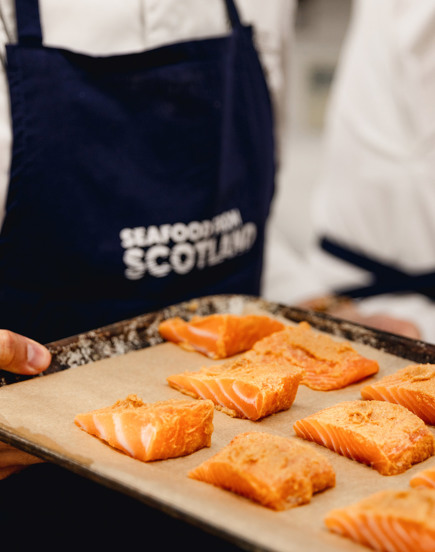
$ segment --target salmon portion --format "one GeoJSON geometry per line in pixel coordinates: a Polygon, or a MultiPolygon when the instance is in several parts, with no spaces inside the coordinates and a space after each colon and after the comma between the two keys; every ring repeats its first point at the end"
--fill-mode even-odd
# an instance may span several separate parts
{"type": "Polygon", "coordinates": [[[113,447],[122,451],[132,457],[145,462],[155,460],[171,458],[186,455],[204,447],[210,446],[213,429],[214,404],[210,401],[174,400],[162,401],[154,403],[145,403],[135,395],[128,395],[126,399],[118,401],[111,406],[80,414],[75,417],[74,421],[81,429],[103,440],[113,447]]]}
{"type": "Polygon", "coordinates": [[[289,409],[294,402],[303,371],[299,368],[274,359],[267,363],[254,361],[246,358],[241,358],[234,361],[230,361],[216,366],[204,367],[198,371],[186,372],[167,377],[167,381],[171,387],[196,398],[212,400],[216,408],[233,417],[245,418],[254,421],[276,412],[289,409]]]}
{"type": "Polygon", "coordinates": [[[188,323],[179,317],[170,318],[160,323],[159,328],[160,335],[166,340],[178,344],[186,350],[197,351],[213,359],[223,359],[250,349],[256,341],[275,332],[283,329],[285,325],[281,322],[265,315],[212,314],[208,316],[195,316],[188,323]]]}
{"type": "Polygon", "coordinates": [[[423,420],[427,424],[435,425],[435,365],[431,364],[422,364],[418,365],[411,365],[400,370],[393,374],[386,376],[380,380],[364,386],[361,390],[361,394],[364,399],[374,399],[387,401],[403,405],[423,420]]]}
{"type": "Polygon", "coordinates": [[[282,330],[271,335],[259,341],[253,346],[251,354],[264,354],[282,357],[304,369],[305,373],[301,383],[315,390],[325,391],[343,388],[357,381],[361,380],[378,372],[379,366],[377,361],[366,358],[353,349],[349,343],[336,341],[326,335],[313,331],[307,322],[302,322],[296,326],[287,326],[282,330]]]}
{"type": "Polygon", "coordinates": [[[391,490],[378,492],[355,504],[329,512],[325,519],[325,525],[332,531],[378,551],[389,552],[433,552],[435,548],[435,490],[428,490],[412,489],[404,491],[395,491],[391,490]]]}
{"type": "Polygon", "coordinates": [[[422,420],[403,406],[383,401],[367,401],[357,400],[344,402],[320,411],[303,419],[296,421],[293,427],[298,436],[324,446],[342,455],[372,467],[383,475],[392,475],[404,472],[413,465],[435,454],[435,439],[422,420]]]}
{"type": "Polygon", "coordinates": [[[421,471],[415,474],[410,480],[410,487],[426,487],[435,489],[435,467],[429,468],[421,471]]]}
{"type": "Polygon", "coordinates": [[[208,483],[243,496],[274,510],[282,510],[309,503],[313,494],[324,490],[335,485],[335,473],[328,460],[316,451],[294,439],[258,432],[248,432],[237,435],[226,447],[187,474],[191,478],[208,483]]]}

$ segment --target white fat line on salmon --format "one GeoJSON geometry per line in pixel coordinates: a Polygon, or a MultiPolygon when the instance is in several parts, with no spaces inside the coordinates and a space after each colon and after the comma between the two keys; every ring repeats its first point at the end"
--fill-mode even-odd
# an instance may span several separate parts
{"type": "MultiPolygon", "coordinates": [[[[360,451],[358,449],[358,445],[356,442],[354,447],[351,443],[347,444],[343,443],[342,447],[343,446],[345,450],[344,455],[349,457],[356,461],[361,462],[361,458],[362,458],[360,451]]],[[[344,435],[343,437],[343,442],[344,440],[344,435]]]]}
{"type": "MultiPolygon", "coordinates": [[[[245,413],[240,405],[235,401],[233,397],[231,397],[223,386],[222,382],[220,381],[216,381],[216,383],[222,394],[226,397],[230,404],[231,405],[233,406],[235,410],[240,412],[241,411],[244,415],[245,413]]],[[[228,408],[228,404],[221,402],[222,405],[228,408]]]]}
{"type": "Polygon", "coordinates": [[[338,431],[334,429],[335,437],[338,439],[342,438],[341,439],[341,446],[342,454],[351,458],[355,460],[358,460],[359,455],[356,449],[357,449],[358,445],[359,444],[355,443],[355,447],[351,445],[350,440],[347,443],[346,437],[347,437],[345,433],[339,434],[337,435],[338,431]]]}
{"type": "MultiPolygon", "coordinates": [[[[377,392],[379,395],[381,399],[381,400],[388,401],[390,400],[390,397],[389,399],[388,394],[386,391],[385,393],[380,391],[381,390],[377,390],[377,392]]],[[[397,402],[397,400],[393,393],[391,393],[391,399],[393,399],[393,402],[397,402]]]]}
{"type": "Polygon", "coordinates": [[[308,424],[308,428],[303,427],[303,429],[308,438],[313,438],[313,440],[316,440],[316,435],[319,442],[320,441],[324,446],[329,448],[328,443],[327,436],[329,437],[331,445],[329,446],[334,447],[335,447],[335,443],[332,438],[330,434],[326,428],[324,428],[325,436],[312,424],[308,424]],[[310,435],[310,431],[311,429],[311,433],[310,435]]]}
{"type": "Polygon", "coordinates": [[[105,427],[104,426],[99,420],[97,415],[93,415],[92,420],[93,418],[93,422],[99,434],[102,439],[107,441],[109,439],[108,438],[105,427]]]}
{"type": "MultiPolygon", "coordinates": [[[[399,548],[404,552],[408,552],[411,548],[410,547],[413,543],[408,532],[404,528],[401,522],[397,520],[391,520],[391,531],[395,533],[399,538],[400,536],[401,541],[396,540],[395,543],[404,545],[399,548]]],[[[421,541],[421,536],[417,534],[417,542],[421,541]]]]}
{"type": "Polygon", "coordinates": [[[242,404],[237,403],[239,408],[247,418],[250,418],[250,416],[243,407],[242,405],[244,404],[248,405],[249,404],[253,405],[258,411],[257,405],[258,399],[258,395],[254,397],[249,399],[240,391],[239,387],[238,382],[234,382],[232,386],[232,389],[237,396],[241,399],[242,403],[242,404]]]}
{"type": "MultiPolygon", "coordinates": [[[[213,340],[217,337],[216,336],[215,332],[195,327],[196,326],[192,326],[188,329],[193,335],[213,340]]],[[[207,355],[208,351],[207,347],[205,346],[201,346],[197,344],[195,344],[195,349],[200,352],[207,355]]]]}
{"type": "Polygon", "coordinates": [[[196,344],[195,345],[194,351],[195,350],[205,355],[209,354],[208,353],[208,349],[206,347],[200,346],[196,344]]]}
{"type": "Polygon", "coordinates": [[[434,425],[433,421],[434,417],[434,408],[424,404],[420,404],[416,403],[415,399],[410,400],[405,404],[409,405],[409,411],[415,409],[416,412],[420,414],[420,417],[425,418],[427,423],[430,425],[434,425]]]}
{"type": "Polygon", "coordinates": [[[192,325],[189,329],[189,330],[193,335],[198,336],[205,338],[209,338],[213,340],[214,340],[216,336],[216,332],[215,332],[201,328],[196,327],[192,325]]]}
{"type": "Polygon", "coordinates": [[[141,429],[141,442],[144,447],[146,455],[147,454],[148,454],[156,435],[156,428],[150,423],[149,422],[146,426],[141,429]]]}
{"type": "Polygon", "coordinates": [[[379,523],[375,520],[373,516],[367,515],[366,519],[367,521],[367,525],[369,529],[372,539],[375,544],[375,549],[380,549],[385,548],[385,541],[388,540],[384,534],[381,528],[379,523]]]}
{"type": "Polygon", "coordinates": [[[382,545],[386,546],[385,545],[385,541],[388,540],[385,535],[382,527],[381,522],[379,523],[375,520],[373,516],[367,516],[367,523],[375,540],[377,541],[378,545],[378,547],[382,545]]]}
{"type": "MultiPolygon", "coordinates": [[[[205,385],[207,389],[207,390],[213,398],[212,400],[217,404],[218,404],[224,407],[228,407],[227,403],[226,403],[219,397],[210,384],[208,385],[204,383],[203,385],[205,385]]],[[[219,382],[220,381],[216,381],[216,387],[223,391],[219,382]]],[[[208,396],[204,396],[204,398],[211,398],[208,396]]],[[[226,396],[225,392],[222,393],[226,396]]]]}
{"type": "Polygon", "coordinates": [[[381,530],[382,528],[384,538],[390,548],[390,549],[394,550],[394,545],[398,551],[403,552],[407,549],[401,545],[400,538],[398,541],[396,532],[392,520],[385,517],[379,519],[379,526],[381,530]]]}
{"type": "Polygon", "coordinates": [[[421,481],[426,481],[429,485],[429,487],[435,487],[435,481],[428,475],[422,473],[418,476],[423,480],[421,481]]]}
{"type": "Polygon", "coordinates": [[[122,420],[120,415],[114,414],[113,417],[115,433],[117,439],[122,448],[126,451],[132,456],[134,455],[134,451],[131,448],[128,442],[124,432],[123,427],[122,420]]]}
{"type": "MultiPolygon", "coordinates": [[[[205,394],[198,386],[191,382],[190,381],[190,385],[192,389],[197,395],[203,399],[210,399],[209,395],[205,394]]],[[[210,387],[203,384],[206,388],[209,393],[213,396],[217,403],[219,403],[219,399],[217,398],[213,392],[210,387]]]]}
{"type": "Polygon", "coordinates": [[[371,547],[376,550],[379,550],[379,546],[376,540],[373,535],[370,527],[368,524],[367,514],[363,517],[363,521],[360,525],[359,530],[362,536],[371,547]]]}
{"type": "Polygon", "coordinates": [[[346,514],[344,514],[341,520],[336,520],[340,529],[343,534],[349,534],[357,543],[360,539],[359,540],[360,535],[356,527],[357,525],[357,521],[350,517],[346,514]]]}
{"type": "Polygon", "coordinates": [[[355,455],[353,448],[349,449],[346,444],[346,438],[347,438],[346,434],[335,428],[331,428],[332,439],[336,448],[341,455],[346,456],[356,461],[355,455]]]}
{"type": "MultiPolygon", "coordinates": [[[[336,451],[338,453],[343,454],[343,452],[341,448],[340,441],[334,432],[332,427],[328,429],[327,429],[326,425],[324,428],[322,428],[326,436],[325,441],[324,442],[323,440],[323,437],[321,433],[316,429],[317,433],[322,440],[323,442],[328,443],[327,439],[328,437],[331,448],[336,451]]],[[[328,444],[324,445],[329,448],[328,444]]]]}

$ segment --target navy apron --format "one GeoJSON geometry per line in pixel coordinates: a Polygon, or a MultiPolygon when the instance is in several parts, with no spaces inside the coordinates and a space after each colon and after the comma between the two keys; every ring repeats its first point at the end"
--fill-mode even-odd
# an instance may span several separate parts
{"type": "Polygon", "coordinates": [[[182,42],[139,53],[98,57],[43,45],[37,0],[16,0],[18,43],[7,45],[7,75],[9,84],[13,133],[13,151],[5,219],[0,236],[0,326],[46,342],[138,315],[183,300],[209,294],[232,293],[260,294],[265,224],[274,190],[274,149],[271,105],[265,78],[253,44],[251,27],[242,26],[233,0],[224,2],[232,26],[227,36],[182,42]]]}
{"type": "Polygon", "coordinates": [[[385,263],[354,250],[324,236],[320,241],[320,246],[325,252],[359,268],[365,270],[371,274],[371,283],[361,286],[353,286],[335,290],[334,294],[338,296],[345,296],[351,298],[364,298],[383,294],[394,293],[418,293],[424,295],[433,300],[435,299],[435,272],[431,271],[422,273],[412,274],[404,271],[396,266],[385,263]]]}

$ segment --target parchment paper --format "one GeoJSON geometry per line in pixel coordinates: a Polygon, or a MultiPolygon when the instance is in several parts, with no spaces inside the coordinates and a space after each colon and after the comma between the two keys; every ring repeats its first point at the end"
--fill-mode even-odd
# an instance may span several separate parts
{"type": "MultiPolygon", "coordinates": [[[[214,430],[211,447],[182,458],[146,463],[135,460],[82,431],[72,422],[76,414],[109,405],[133,392],[147,402],[186,397],[167,385],[166,376],[186,370],[193,370],[214,362],[197,353],[187,352],[169,342],[146,349],[72,368],[65,371],[0,388],[0,438],[97,481],[198,524],[206,529],[211,528],[235,543],[247,548],[291,552],[312,550],[357,552],[367,549],[331,533],[324,527],[323,518],[330,509],[347,505],[381,489],[406,489],[413,474],[424,468],[435,466],[435,456],[415,466],[403,474],[394,476],[382,476],[373,469],[341,456],[313,443],[307,443],[329,458],[336,472],[336,487],[314,496],[310,504],[282,512],[275,512],[234,494],[188,478],[186,473],[205,459],[214,454],[240,432],[251,430],[263,431],[296,438],[292,426],[294,421],[325,407],[345,400],[360,399],[361,382],[338,391],[322,392],[300,386],[292,409],[255,422],[232,418],[216,410],[214,416],[214,430]]],[[[375,379],[412,363],[355,342],[354,347],[363,354],[380,362],[380,372],[375,379]]]]}

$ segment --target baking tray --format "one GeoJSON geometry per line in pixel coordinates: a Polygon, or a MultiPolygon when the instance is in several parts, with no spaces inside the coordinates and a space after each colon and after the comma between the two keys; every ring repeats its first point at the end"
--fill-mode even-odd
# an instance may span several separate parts
{"type": "Polygon", "coordinates": [[[292,437],[292,422],[321,408],[345,400],[360,398],[358,383],[340,391],[320,392],[301,386],[291,409],[256,422],[230,418],[221,412],[215,411],[212,446],[182,458],[149,463],[139,462],[111,448],[77,428],[72,421],[76,413],[107,405],[133,391],[147,401],[184,396],[166,385],[166,376],[186,369],[194,369],[215,362],[197,353],[186,352],[175,345],[163,342],[158,333],[158,325],[165,318],[176,316],[188,319],[195,315],[221,313],[265,312],[292,323],[306,320],[316,329],[350,341],[361,353],[377,358],[381,366],[380,377],[410,363],[435,363],[435,345],[375,330],[323,314],[240,295],[223,295],[199,298],[49,344],[53,359],[48,371],[32,378],[0,372],[0,439],[31,453],[185,521],[244,549],[271,552],[296,552],[310,550],[355,552],[367,549],[326,531],[321,521],[329,509],[351,503],[381,488],[408,488],[410,476],[423,467],[435,465],[435,456],[397,476],[386,477],[369,468],[312,443],[308,443],[329,458],[338,474],[336,488],[314,496],[310,504],[282,512],[274,512],[228,492],[187,478],[188,471],[221,448],[237,433],[250,430],[266,431],[292,437]]]}

